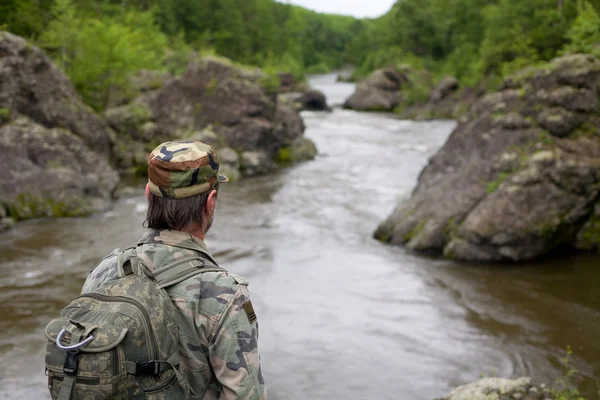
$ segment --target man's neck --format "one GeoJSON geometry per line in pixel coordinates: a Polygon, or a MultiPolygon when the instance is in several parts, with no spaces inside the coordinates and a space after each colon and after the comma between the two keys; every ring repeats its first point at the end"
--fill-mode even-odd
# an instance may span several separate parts
{"type": "Polygon", "coordinates": [[[204,241],[205,237],[205,233],[203,230],[199,229],[184,228],[182,231],[190,234],[195,237],[199,238],[200,240],[204,241]]]}

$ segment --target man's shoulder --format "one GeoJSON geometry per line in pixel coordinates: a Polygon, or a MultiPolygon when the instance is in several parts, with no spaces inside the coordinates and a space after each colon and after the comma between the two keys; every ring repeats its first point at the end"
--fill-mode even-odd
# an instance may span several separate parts
{"type": "Polygon", "coordinates": [[[170,296],[186,303],[197,303],[195,307],[199,313],[219,319],[231,306],[248,297],[248,280],[236,274],[224,270],[220,271],[201,272],[169,288],[168,292],[170,296]]]}
{"type": "Polygon", "coordinates": [[[216,271],[210,271],[204,272],[200,269],[197,274],[173,286],[171,291],[199,299],[202,297],[210,297],[210,295],[223,294],[234,294],[241,288],[243,291],[249,284],[248,280],[241,276],[230,272],[224,269],[216,271]]]}
{"type": "Polygon", "coordinates": [[[118,255],[121,249],[115,249],[101,260],[92,270],[87,277],[81,292],[84,293],[89,292],[99,287],[105,283],[116,279],[118,275],[117,267],[118,255]]]}

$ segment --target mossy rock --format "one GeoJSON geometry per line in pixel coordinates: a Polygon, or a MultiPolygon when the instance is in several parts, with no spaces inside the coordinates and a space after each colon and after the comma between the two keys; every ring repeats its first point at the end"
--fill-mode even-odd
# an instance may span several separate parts
{"type": "Polygon", "coordinates": [[[16,220],[20,220],[41,217],[76,217],[89,215],[92,211],[89,201],[85,199],[82,195],[76,195],[74,194],[63,200],[49,197],[40,197],[27,194],[20,194],[10,206],[9,212],[10,217],[16,220]]]}

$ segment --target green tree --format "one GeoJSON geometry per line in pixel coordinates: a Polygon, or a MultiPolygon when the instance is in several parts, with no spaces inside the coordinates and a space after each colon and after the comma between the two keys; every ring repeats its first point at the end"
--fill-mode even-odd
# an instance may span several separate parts
{"type": "Polygon", "coordinates": [[[590,53],[600,57],[600,18],[596,10],[591,4],[584,0],[580,0],[577,5],[577,17],[568,31],[566,35],[569,42],[564,48],[564,53],[590,53]]]}
{"type": "Polygon", "coordinates": [[[164,51],[167,44],[167,39],[160,31],[156,25],[152,13],[148,12],[136,13],[130,12],[125,15],[121,21],[106,18],[97,20],[93,19],[85,22],[77,35],[77,50],[72,58],[69,74],[74,84],[86,101],[96,109],[100,110],[106,107],[110,99],[111,92],[117,87],[126,87],[128,76],[142,69],[160,69],[164,64],[164,51]]]}
{"type": "Polygon", "coordinates": [[[58,54],[56,60],[61,68],[68,73],[69,69],[68,61],[72,58],[74,51],[77,46],[77,35],[79,28],[74,5],[71,0],[55,0],[51,10],[54,19],[49,23],[48,27],[41,37],[40,40],[42,47],[58,54]]]}

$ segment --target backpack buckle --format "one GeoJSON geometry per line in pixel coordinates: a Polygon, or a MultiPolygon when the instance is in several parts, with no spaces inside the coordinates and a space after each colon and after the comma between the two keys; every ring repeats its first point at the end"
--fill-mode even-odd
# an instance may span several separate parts
{"type": "Polygon", "coordinates": [[[65,360],[63,368],[63,372],[68,375],[75,375],[77,371],[77,365],[78,367],[77,359],[77,355],[79,351],[80,350],[77,350],[73,351],[68,351],[65,360]]]}
{"type": "Polygon", "coordinates": [[[67,346],[65,346],[60,343],[64,334],[69,331],[66,330],[68,329],[63,328],[58,335],[56,339],[56,344],[58,348],[64,351],[69,352],[76,350],[78,351],[81,348],[85,346],[95,339],[93,335],[91,335],[83,341],[80,342],[73,345],[67,346]]]}

